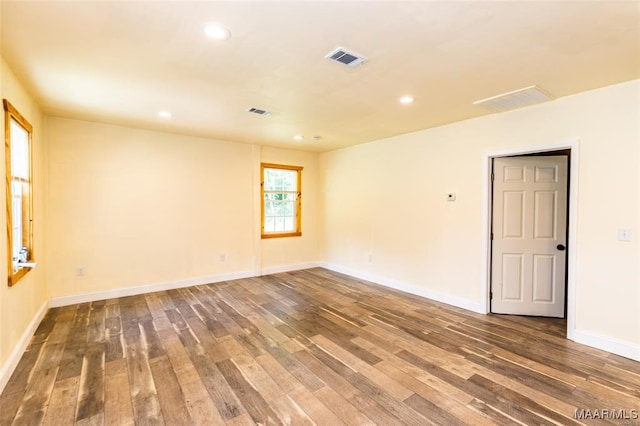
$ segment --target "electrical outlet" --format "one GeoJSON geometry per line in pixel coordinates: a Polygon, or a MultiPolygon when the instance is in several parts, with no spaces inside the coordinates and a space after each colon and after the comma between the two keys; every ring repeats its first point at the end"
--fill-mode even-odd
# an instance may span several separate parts
{"type": "Polygon", "coordinates": [[[85,276],[86,270],[84,266],[77,266],[76,269],[76,276],[81,277],[85,276]]]}
{"type": "Polygon", "coordinates": [[[371,254],[369,254],[367,258],[367,259],[369,263],[373,263],[373,255],[371,254]]]}
{"type": "Polygon", "coordinates": [[[227,254],[224,252],[223,252],[219,254],[219,261],[221,262],[225,262],[227,257],[227,254]]]}
{"type": "Polygon", "coordinates": [[[617,237],[618,241],[621,241],[628,242],[632,241],[632,230],[628,228],[619,228],[617,232],[617,237]]]}

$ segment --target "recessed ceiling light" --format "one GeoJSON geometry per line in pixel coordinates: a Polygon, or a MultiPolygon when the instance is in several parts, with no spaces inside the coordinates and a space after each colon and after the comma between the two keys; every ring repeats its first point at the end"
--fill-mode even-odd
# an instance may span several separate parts
{"type": "Polygon", "coordinates": [[[215,40],[226,40],[230,38],[230,34],[229,30],[220,25],[216,23],[211,23],[205,25],[204,31],[207,36],[215,40]]]}
{"type": "Polygon", "coordinates": [[[303,140],[305,138],[301,135],[296,135],[292,137],[294,138],[292,139],[299,141],[303,140]]]}
{"type": "Polygon", "coordinates": [[[161,111],[157,113],[159,117],[167,119],[172,117],[172,116],[171,112],[167,111],[161,111]]]}
{"type": "Polygon", "coordinates": [[[406,96],[402,96],[399,100],[400,103],[405,104],[409,104],[413,103],[415,99],[412,96],[408,95],[404,95],[406,96]]]}

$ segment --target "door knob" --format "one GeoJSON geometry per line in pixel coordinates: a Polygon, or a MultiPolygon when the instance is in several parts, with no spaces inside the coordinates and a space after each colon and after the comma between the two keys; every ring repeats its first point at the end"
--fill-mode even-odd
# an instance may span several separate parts
{"type": "Polygon", "coordinates": [[[562,244],[558,244],[556,248],[558,249],[556,250],[563,251],[567,248],[562,244]]]}

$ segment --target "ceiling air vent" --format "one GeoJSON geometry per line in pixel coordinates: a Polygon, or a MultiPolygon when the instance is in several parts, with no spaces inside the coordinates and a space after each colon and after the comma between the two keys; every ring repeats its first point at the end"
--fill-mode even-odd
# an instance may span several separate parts
{"type": "Polygon", "coordinates": [[[355,67],[361,64],[367,60],[367,58],[363,56],[348,50],[341,47],[338,47],[324,57],[332,60],[351,67],[355,67]]]}
{"type": "Polygon", "coordinates": [[[528,87],[505,93],[473,102],[474,105],[478,105],[495,112],[500,112],[515,109],[540,103],[552,100],[553,98],[538,87],[534,85],[528,87]]]}
{"type": "Polygon", "coordinates": [[[259,115],[267,116],[271,114],[270,112],[265,110],[253,107],[247,110],[247,111],[251,113],[253,113],[259,115]]]}

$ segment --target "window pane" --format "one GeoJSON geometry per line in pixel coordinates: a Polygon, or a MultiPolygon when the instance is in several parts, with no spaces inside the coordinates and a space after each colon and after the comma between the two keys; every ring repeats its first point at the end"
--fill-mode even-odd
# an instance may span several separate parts
{"type": "Polygon", "coordinates": [[[272,201],[266,201],[265,204],[265,216],[274,216],[275,214],[275,209],[274,202],[272,201]]]}
{"type": "Polygon", "coordinates": [[[284,225],[286,230],[289,231],[295,231],[295,222],[293,217],[287,217],[286,216],[284,225]]]}
{"type": "Polygon", "coordinates": [[[11,122],[11,160],[12,176],[19,177],[25,179],[29,179],[29,164],[28,141],[28,132],[21,126],[13,120],[11,122]]]}
{"type": "Polygon", "coordinates": [[[285,202],[287,203],[283,203],[283,211],[282,215],[285,216],[294,217],[295,215],[295,202],[285,202]]]}
{"type": "Polygon", "coordinates": [[[297,191],[297,171],[293,170],[288,170],[272,169],[264,168],[264,191],[297,191]]]}
{"type": "Polygon", "coordinates": [[[275,230],[275,219],[272,217],[265,217],[265,232],[274,232],[275,230]]]}
{"type": "Polygon", "coordinates": [[[22,247],[23,238],[22,231],[23,228],[22,223],[22,183],[14,181],[12,183],[12,221],[11,225],[12,229],[12,258],[16,258],[18,255],[22,247]]]}

